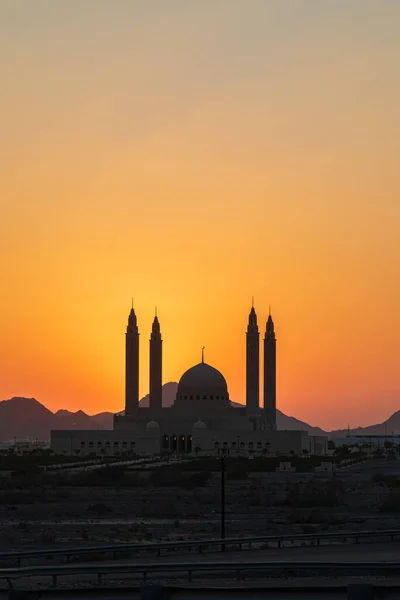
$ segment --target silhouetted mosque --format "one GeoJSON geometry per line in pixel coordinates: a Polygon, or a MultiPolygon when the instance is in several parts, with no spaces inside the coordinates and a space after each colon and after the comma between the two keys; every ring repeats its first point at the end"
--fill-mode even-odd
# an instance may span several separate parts
{"type": "Polygon", "coordinates": [[[265,327],[263,361],[263,407],[260,407],[260,351],[259,330],[254,305],[249,314],[246,336],[246,405],[238,407],[231,404],[226,380],[220,371],[204,362],[204,347],[201,362],[187,370],[182,376],[178,384],[175,402],[171,407],[162,407],[162,370],[163,344],[159,319],[155,316],[150,337],[150,384],[149,407],[142,407],[139,403],[139,331],[134,307],[130,311],[126,333],[125,415],[114,415],[114,430],[82,431],[68,431],[56,430],[51,432],[51,445],[55,452],[64,454],[99,455],[114,455],[128,453],[143,455],[157,455],[162,453],[195,454],[211,455],[223,452],[235,455],[240,454],[326,454],[327,439],[320,436],[310,436],[306,431],[277,431],[276,422],[276,340],[274,324],[270,313],[265,327]]]}

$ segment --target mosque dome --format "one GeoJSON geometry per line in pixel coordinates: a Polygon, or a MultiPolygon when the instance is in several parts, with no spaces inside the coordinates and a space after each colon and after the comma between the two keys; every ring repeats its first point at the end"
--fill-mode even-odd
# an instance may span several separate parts
{"type": "Polygon", "coordinates": [[[199,420],[195,422],[193,426],[193,430],[207,429],[206,428],[206,426],[204,422],[200,420],[199,420]]]}
{"type": "Polygon", "coordinates": [[[154,421],[149,421],[151,422],[147,423],[146,429],[159,429],[159,427],[158,423],[154,421]]]}
{"type": "Polygon", "coordinates": [[[194,406],[195,404],[215,406],[230,406],[228,389],[226,381],[224,377],[218,370],[204,362],[201,362],[188,370],[183,374],[178,384],[176,400],[176,405],[194,406]]]}

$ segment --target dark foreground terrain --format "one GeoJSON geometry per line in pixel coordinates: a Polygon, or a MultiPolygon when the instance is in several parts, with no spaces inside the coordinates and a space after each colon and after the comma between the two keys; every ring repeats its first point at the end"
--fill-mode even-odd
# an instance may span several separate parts
{"type": "MultiPolygon", "coordinates": [[[[0,531],[2,551],[102,544],[215,538],[220,536],[220,464],[217,460],[201,460],[146,469],[130,466],[110,467],[91,471],[79,470],[74,472],[17,470],[2,477],[0,495],[0,531]]],[[[243,536],[294,532],[309,533],[324,531],[368,530],[398,527],[400,513],[400,460],[372,460],[331,473],[284,473],[268,472],[268,459],[247,460],[231,459],[226,461],[226,536],[243,536]]]]}

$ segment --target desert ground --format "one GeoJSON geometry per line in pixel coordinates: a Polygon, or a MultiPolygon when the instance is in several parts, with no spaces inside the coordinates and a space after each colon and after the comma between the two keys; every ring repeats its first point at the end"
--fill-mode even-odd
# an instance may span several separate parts
{"type": "MultiPolygon", "coordinates": [[[[147,469],[131,467],[106,468],[98,471],[15,473],[1,479],[0,502],[0,524],[1,550],[43,549],[126,542],[149,542],[216,538],[220,537],[220,467],[217,460],[202,460],[147,469]]],[[[307,533],[323,531],[356,531],[394,528],[399,525],[400,505],[400,460],[372,460],[332,473],[275,473],[262,469],[263,461],[245,461],[226,460],[226,537],[236,537],[298,532],[307,533]]]]}

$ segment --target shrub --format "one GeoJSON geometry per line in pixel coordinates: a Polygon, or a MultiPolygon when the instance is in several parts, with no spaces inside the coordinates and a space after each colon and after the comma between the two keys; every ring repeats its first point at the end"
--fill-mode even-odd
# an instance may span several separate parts
{"type": "Polygon", "coordinates": [[[391,492],[385,496],[381,502],[378,507],[379,512],[388,513],[396,513],[400,511],[400,492],[396,491],[397,492],[391,492]]]}
{"type": "Polygon", "coordinates": [[[179,470],[167,467],[153,470],[149,478],[149,483],[154,486],[177,487],[181,487],[185,489],[191,489],[195,487],[201,487],[205,485],[212,474],[208,471],[201,471],[190,474],[184,474],[179,470]]]}
{"type": "Polygon", "coordinates": [[[330,507],[337,506],[340,501],[341,486],[337,485],[335,481],[331,481],[318,484],[314,483],[304,484],[299,484],[292,488],[286,499],[285,504],[292,507],[297,508],[330,507]]]}
{"type": "Polygon", "coordinates": [[[87,510],[94,513],[101,514],[105,514],[110,512],[111,510],[108,506],[104,504],[98,503],[99,504],[90,505],[87,510]]]}
{"type": "Polygon", "coordinates": [[[377,484],[385,486],[392,487],[400,485],[400,481],[398,477],[394,475],[381,473],[377,473],[372,476],[372,481],[377,484]]]}

